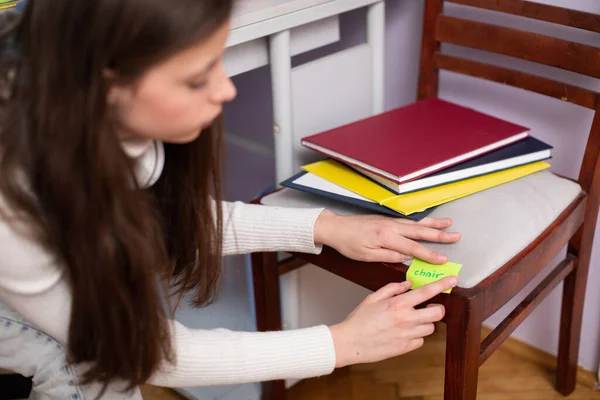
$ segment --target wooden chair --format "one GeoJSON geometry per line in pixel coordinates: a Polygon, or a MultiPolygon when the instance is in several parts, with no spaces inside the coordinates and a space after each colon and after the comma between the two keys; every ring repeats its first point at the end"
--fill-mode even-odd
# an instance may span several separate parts
{"type": "MultiPolygon", "coordinates": [[[[600,16],[519,0],[426,0],[418,98],[422,99],[437,96],[439,69],[446,70],[499,82],[571,102],[595,111],[578,179],[574,182],[545,171],[444,205],[434,211],[435,216],[449,216],[455,220],[455,229],[463,232],[463,240],[457,244],[433,246],[449,255],[449,260],[460,260],[464,265],[459,276],[459,286],[449,295],[439,295],[431,301],[446,306],[447,339],[445,381],[445,400],[470,400],[476,398],[479,367],[558,284],[564,281],[556,385],[556,389],[565,396],[575,389],[584,297],[600,197],[600,95],[587,90],[525,73],[442,54],[439,45],[445,42],[519,58],[575,72],[600,79],[600,49],[528,32],[443,15],[443,3],[456,3],[593,31],[600,32],[600,16]],[[567,255],[518,306],[481,342],[480,337],[483,322],[522,290],[567,245],[567,255]],[[530,212],[518,197],[523,196],[540,196],[538,208],[556,207],[539,221],[525,219],[520,225],[525,229],[537,224],[531,240],[509,246],[515,239],[510,229],[502,226],[509,218],[528,218],[530,212]],[[492,232],[471,232],[478,227],[469,209],[496,201],[487,218],[496,219],[498,234],[505,237],[494,237],[492,232]],[[472,243],[483,239],[479,246],[487,246],[483,256],[472,243]],[[519,192],[534,187],[533,191],[525,194],[519,192]]],[[[324,248],[320,255],[296,254],[283,261],[278,261],[275,253],[257,253],[252,255],[258,330],[281,330],[279,276],[308,262],[371,290],[376,290],[390,282],[405,280],[406,266],[381,263],[362,263],[347,259],[330,248],[324,248]]],[[[285,389],[283,381],[264,383],[263,399],[285,399],[285,389]]],[[[280,199],[269,203],[264,199],[283,193],[285,189],[260,200],[264,204],[295,205],[280,199]]]]}

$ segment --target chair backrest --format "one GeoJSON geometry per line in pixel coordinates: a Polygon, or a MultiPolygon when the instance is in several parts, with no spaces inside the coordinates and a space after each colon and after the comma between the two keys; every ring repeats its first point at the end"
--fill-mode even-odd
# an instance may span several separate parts
{"type": "Polygon", "coordinates": [[[553,97],[595,110],[595,114],[585,150],[578,181],[582,187],[590,196],[588,200],[592,216],[597,215],[600,198],[600,94],[592,91],[546,78],[485,63],[470,60],[440,53],[441,43],[447,43],[509,56],[570,71],[595,78],[600,80],[600,48],[540,34],[444,15],[444,3],[452,3],[510,14],[600,33],[600,15],[593,14],[521,0],[426,0],[418,95],[419,99],[438,96],[439,70],[445,70],[498,82],[553,97]]]}

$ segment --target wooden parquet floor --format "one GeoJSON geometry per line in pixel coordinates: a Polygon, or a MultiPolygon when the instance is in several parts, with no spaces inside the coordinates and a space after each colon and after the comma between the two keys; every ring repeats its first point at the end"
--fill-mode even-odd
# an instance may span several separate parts
{"type": "MultiPolygon", "coordinates": [[[[288,391],[288,400],[443,400],[445,338],[444,325],[440,325],[437,333],[428,339],[424,347],[412,353],[378,363],[353,366],[335,371],[332,375],[302,381],[288,391]]],[[[554,390],[554,358],[520,343],[509,339],[488,360],[480,369],[478,385],[478,400],[543,400],[566,399],[554,390]]],[[[593,391],[594,379],[590,373],[581,373],[576,391],[567,399],[580,400],[600,400],[600,391],[593,391]]],[[[166,389],[147,386],[141,389],[145,400],[181,400],[180,396],[166,389]]]]}

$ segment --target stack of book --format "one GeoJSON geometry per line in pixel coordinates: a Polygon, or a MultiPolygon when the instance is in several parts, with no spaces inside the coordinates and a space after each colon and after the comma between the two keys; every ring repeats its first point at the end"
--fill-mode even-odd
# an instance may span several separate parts
{"type": "Polygon", "coordinates": [[[302,145],[329,157],[322,161],[303,166],[303,171],[281,183],[285,186],[367,208],[376,212],[419,220],[429,213],[437,206],[549,168],[552,146],[532,137],[528,128],[461,106],[439,99],[431,98],[302,139],[302,145]]]}

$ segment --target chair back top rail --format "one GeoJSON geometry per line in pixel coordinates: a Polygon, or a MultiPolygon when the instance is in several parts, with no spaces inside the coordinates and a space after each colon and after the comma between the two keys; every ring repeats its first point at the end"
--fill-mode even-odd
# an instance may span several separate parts
{"type": "Polygon", "coordinates": [[[600,33],[600,15],[554,6],[542,4],[530,1],[518,0],[447,0],[447,2],[490,10],[529,18],[553,23],[590,31],[600,33]]]}
{"type": "Polygon", "coordinates": [[[556,38],[550,36],[463,19],[443,15],[439,15],[436,22],[435,31],[435,40],[518,58],[555,67],[600,79],[600,48],[556,38]]]}

